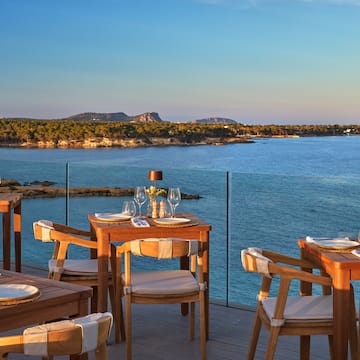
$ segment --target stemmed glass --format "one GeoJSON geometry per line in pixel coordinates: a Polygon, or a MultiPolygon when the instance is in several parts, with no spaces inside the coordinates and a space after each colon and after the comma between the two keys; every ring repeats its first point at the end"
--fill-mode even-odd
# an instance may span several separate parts
{"type": "Polygon", "coordinates": [[[145,186],[137,186],[135,189],[134,195],[134,199],[137,204],[138,204],[139,208],[139,217],[141,217],[141,209],[142,205],[146,202],[147,195],[146,194],[146,190],[145,186]]]}
{"type": "Polygon", "coordinates": [[[175,216],[175,210],[176,208],[179,204],[181,200],[181,193],[179,187],[174,187],[176,188],[169,188],[168,192],[167,199],[170,205],[171,209],[171,217],[174,218],[175,216]]]}

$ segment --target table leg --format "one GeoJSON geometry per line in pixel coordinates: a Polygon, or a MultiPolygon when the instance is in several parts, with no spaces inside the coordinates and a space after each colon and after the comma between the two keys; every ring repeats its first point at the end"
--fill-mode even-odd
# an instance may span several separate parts
{"type": "Polygon", "coordinates": [[[14,232],[15,252],[15,269],[17,272],[21,272],[21,203],[15,207],[14,210],[14,232]]]}
{"type": "Polygon", "coordinates": [[[209,263],[210,245],[209,236],[209,232],[203,230],[200,234],[200,239],[203,245],[203,270],[204,280],[207,285],[207,288],[205,292],[205,301],[206,333],[206,338],[208,341],[209,335],[209,294],[210,288],[209,290],[210,284],[209,263]]]}
{"type": "Polygon", "coordinates": [[[348,339],[349,333],[348,316],[343,316],[344,312],[344,309],[350,309],[350,273],[342,271],[341,274],[334,274],[333,279],[334,292],[333,297],[334,334],[333,338],[334,344],[334,359],[347,359],[348,349],[348,339]]]}
{"type": "Polygon", "coordinates": [[[109,261],[110,241],[109,236],[104,235],[104,237],[97,237],[98,249],[97,253],[98,259],[98,286],[97,303],[99,312],[107,312],[107,297],[108,279],[109,275],[108,271],[109,261]]]}
{"type": "MultiPolygon", "coordinates": [[[[300,359],[307,358],[310,350],[310,343],[311,341],[310,336],[300,336],[300,359]]],[[[301,281],[300,284],[300,295],[303,296],[307,296],[312,295],[312,284],[307,282],[301,281]]],[[[305,259],[306,257],[306,253],[304,249],[300,249],[300,255],[301,259],[305,259]]],[[[311,273],[312,273],[312,269],[302,267],[301,270],[311,273]]]]}
{"type": "Polygon", "coordinates": [[[11,231],[10,233],[11,225],[11,215],[10,211],[8,212],[4,212],[2,215],[2,224],[3,230],[2,228],[3,236],[3,268],[6,270],[10,270],[10,258],[11,238],[11,231]]]}
{"type": "MultiPolygon", "coordinates": [[[[187,257],[181,257],[180,260],[180,269],[189,269],[189,258],[187,257]]],[[[188,315],[188,303],[182,303],[181,306],[181,314],[184,316],[188,315]]]]}

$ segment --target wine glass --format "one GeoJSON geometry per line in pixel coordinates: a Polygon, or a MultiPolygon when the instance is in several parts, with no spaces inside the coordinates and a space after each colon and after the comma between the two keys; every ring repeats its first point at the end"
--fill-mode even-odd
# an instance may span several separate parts
{"type": "Polygon", "coordinates": [[[179,204],[181,200],[181,193],[179,187],[174,187],[176,188],[169,188],[168,192],[167,199],[170,205],[171,209],[171,217],[174,218],[175,216],[175,210],[176,208],[179,204]]]}
{"type": "Polygon", "coordinates": [[[137,186],[135,189],[134,195],[134,199],[137,204],[138,204],[139,208],[139,217],[141,217],[141,209],[142,205],[146,202],[146,198],[147,198],[145,186],[137,186]]]}
{"type": "Polygon", "coordinates": [[[136,206],[134,201],[124,201],[122,208],[122,213],[126,215],[131,215],[129,216],[134,217],[136,214],[136,206]]]}

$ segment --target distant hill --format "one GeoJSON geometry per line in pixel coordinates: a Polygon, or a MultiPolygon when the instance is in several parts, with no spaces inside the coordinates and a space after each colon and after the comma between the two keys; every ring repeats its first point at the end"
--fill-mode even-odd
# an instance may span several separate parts
{"type": "Polygon", "coordinates": [[[208,117],[210,118],[206,118],[192,121],[194,123],[213,124],[237,124],[237,121],[231,119],[219,117],[208,117]]]}
{"type": "MultiPolygon", "coordinates": [[[[60,120],[91,121],[106,121],[129,122],[162,122],[165,120],[162,120],[157,112],[146,112],[142,114],[131,116],[128,115],[123,112],[105,113],[89,112],[85,112],[62,118],[56,118],[51,120],[60,120]]],[[[236,121],[231,119],[220,117],[210,117],[201,119],[189,121],[184,121],[185,123],[212,124],[240,124],[236,121]]],[[[26,120],[38,120],[34,118],[29,118],[24,117],[20,118],[8,118],[6,119],[13,120],[21,119],[26,120]]]]}
{"type": "Polygon", "coordinates": [[[158,122],[162,121],[158,113],[154,112],[147,112],[139,115],[133,116],[129,116],[123,112],[111,113],[106,113],[84,112],[86,113],[75,114],[61,120],[83,120],[106,121],[112,121],[135,122],[158,122]]]}

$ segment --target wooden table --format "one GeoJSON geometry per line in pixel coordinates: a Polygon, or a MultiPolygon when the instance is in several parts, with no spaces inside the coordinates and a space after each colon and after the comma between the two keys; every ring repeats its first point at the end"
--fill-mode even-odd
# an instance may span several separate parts
{"type": "Polygon", "coordinates": [[[40,296],[32,301],[13,305],[0,305],[0,332],[54,320],[67,316],[83,316],[89,314],[89,300],[93,294],[91,288],[48,279],[5,270],[1,270],[0,280],[0,284],[26,284],[36,286],[40,291],[40,296]]]}
{"type": "Polygon", "coordinates": [[[12,208],[14,211],[14,232],[15,254],[15,267],[16,271],[21,272],[21,202],[22,194],[18,193],[0,193],[0,211],[2,214],[3,247],[3,268],[10,271],[11,247],[11,218],[12,208]]]}
{"type": "MultiPolygon", "coordinates": [[[[332,252],[305,241],[304,239],[300,239],[298,243],[301,253],[301,258],[309,260],[321,267],[332,277],[334,291],[333,292],[334,339],[334,352],[335,358],[340,360],[347,359],[348,347],[348,319],[343,312],[350,308],[350,280],[360,280],[360,258],[348,252],[332,252]]],[[[302,291],[307,294],[312,290],[302,284],[302,291]]]]}
{"type": "MultiPolygon", "coordinates": [[[[107,294],[108,272],[108,264],[110,252],[110,242],[120,242],[129,241],[137,239],[155,237],[159,238],[164,237],[177,237],[189,239],[199,239],[204,245],[204,260],[203,264],[204,278],[207,283],[209,288],[209,234],[211,226],[194,215],[189,213],[177,213],[177,216],[189,218],[194,225],[183,227],[166,227],[156,226],[152,219],[147,219],[151,226],[149,227],[134,227],[129,221],[125,222],[118,222],[110,223],[99,221],[92,213],[88,217],[92,233],[98,244],[97,252],[99,273],[98,276],[98,290],[97,299],[98,311],[103,312],[107,310],[107,294]]],[[[207,324],[207,330],[208,328],[209,296],[209,289],[205,293],[205,300],[207,324]]],[[[183,259],[181,266],[184,268],[189,265],[183,259]]]]}

